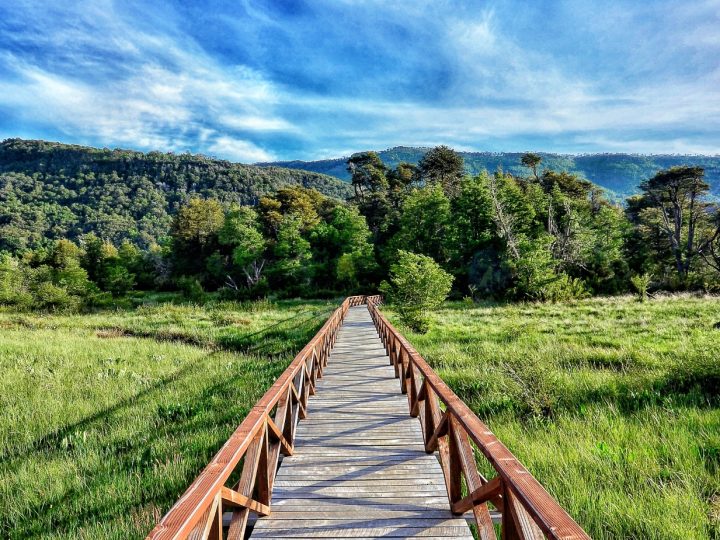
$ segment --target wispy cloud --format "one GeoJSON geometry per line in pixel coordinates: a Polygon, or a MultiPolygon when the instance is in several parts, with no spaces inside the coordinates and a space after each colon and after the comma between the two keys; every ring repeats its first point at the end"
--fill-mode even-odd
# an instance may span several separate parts
{"type": "MultiPolygon", "coordinates": [[[[171,35],[151,34],[126,23],[110,3],[99,11],[90,3],[67,15],[79,17],[79,22],[66,33],[65,28],[44,24],[19,36],[23,41],[32,40],[35,34],[41,34],[40,42],[63,53],[56,62],[40,62],[18,50],[6,50],[1,56],[5,74],[0,83],[0,104],[13,109],[20,122],[50,126],[70,138],[99,144],[127,145],[135,147],[216,152],[224,157],[245,161],[275,158],[274,154],[252,141],[248,133],[295,129],[287,120],[276,117],[272,110],[276,97],[276,89],[261,74],[244,66],[221,65],[194,43],[171,35]],[[94,78],[95,66],[107,62],[98,76],[94,78]],[[110,37],[114,57],[108,53],[106,36],[110,37]],[[109,70],[117,63],[117,72],[110,76],[101,73],[109,70]]],[[[10,131],[11,126],[4,125],[4,131],[10,131]]]]}
{"type": "Polygon", "coordinates": [[[720,5],[719,1],[637,3],[628,1],[600,7],[590,0],[567,3],[470,0],[466,3],[426,1],[402,2],[318,0],[310,3],[245,0],[231,6],[221,2],[140,4],[105,0],[56,6],[33,0],[22,0],[0,7],[0,136],[27,135],[100,145],[201,152],[239,161],[326,157],[358,150],[405,144],[449,144],[466,149],[511,150],[669,152],[720,152],[720,5]]]}

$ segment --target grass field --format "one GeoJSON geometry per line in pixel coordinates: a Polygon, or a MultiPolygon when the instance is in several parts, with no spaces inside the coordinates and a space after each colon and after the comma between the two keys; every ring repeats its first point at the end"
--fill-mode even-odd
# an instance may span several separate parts
{"type": "Polygon", "coordinates": [[[0,312],[0,538],[142,538],[178,497],[298,351],[322,324],[337,303],[259,302],[252,304],[215,304],[202,307],[168,304],[85,315],[41,315],[0,312]]]}
{"type": "MultiPolygon", "coordinates": [[[[336,302],[259,302],[250,304],[217,303],[198,306],[167,303],[82,315],[42,315],[0,311],[0,538],[141,538],[173,503],[271,383],[330,313],[336,302]]],[[[720,298],[663,298],[643,305],[629,298],[595,299],[569,304],[472,305],[449,303],[436,313],[429,334],[419,335],[397,325],[451,385],[594,538],[720,539],[720,330],[712,328],[720,319],[720,298]]]]}
{"type": "MultiPolygon", "coordinates": [[[[448,304],[434,315],[430,333],[419,335],[398,323],[400,329],[441,375],[591,535],[594,539],[720,539],[720,329],[712,328],[720,319],[720,298],[663,298],[642,305],[631,298],[591,299],[571,304],[468,305],[459,303],[448,304]]],[[[387,309],[395,323],[398,317],[387,309]]]]}

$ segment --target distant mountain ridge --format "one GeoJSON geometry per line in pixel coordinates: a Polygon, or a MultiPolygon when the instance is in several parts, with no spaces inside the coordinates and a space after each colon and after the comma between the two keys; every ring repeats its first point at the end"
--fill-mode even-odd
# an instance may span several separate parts
{"type": "MultiPolygon", "coordinates": [[[[720,155],[711,156],[703,155],[650,155],[611,153],[573,155],[538,152],[543,158],[543,167],[576,173],[620,197],[626,197],[636,192],[640,183],[662,169],[678,165],[694,165],[703,167],[712,193],[716,197],[720,197],[720,155]]],[[[467,171],[471,174],[476,174],[484,170],[492,172],[500,168],[515,175],[527,175],[529,171],[520,164],[522,152],[460,152],[464,159],[467,171]]],[[[287,161],[268,163],[258,163],[259,166],[275,166],[312,171],[333,176],[349,182],[350,176],[346,169],[346,158],[337,158],[314,161],[287,161]]],[[[422,147],[409,147],[400,146],[377,152],[383,160],[390,168],[403,161],[416,164],[429,149],[422,147]]]]}

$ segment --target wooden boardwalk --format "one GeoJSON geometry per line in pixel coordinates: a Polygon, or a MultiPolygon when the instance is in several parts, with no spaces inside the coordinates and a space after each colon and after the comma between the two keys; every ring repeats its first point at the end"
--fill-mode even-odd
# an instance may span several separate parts
{"type": "Polygon", "coordinates": [[[587,534],[442,379],[378,309],[382,296],[354,296],[346,298],[260,399],[211,460],[148,535],[147,540],[243,540],[251,524],[251,538],[473,538],[463,515],[472,516],[474,532],[480,540],[498,540],[497,527],[503,540],[591,540],[587,534]],[[495,472],[486,478],[478,468],[478,460],[484,460],[495,472]]]}
{"type": "Polygon", "coordinates": [[[442,470],[436,456],[425,453],[421,427],[418,419],[409,416],[407,397],[399,392],[399,383],[366,306],[349,308],[322,378],[317,382],[317,394],[309,401],[308,418],[298,424],[293,456],[285,457],[275,479],[270,516],[258,518],[250,538],[406,538],[411,537],[473,539],[465,519],[451,514],[442,470]]]}

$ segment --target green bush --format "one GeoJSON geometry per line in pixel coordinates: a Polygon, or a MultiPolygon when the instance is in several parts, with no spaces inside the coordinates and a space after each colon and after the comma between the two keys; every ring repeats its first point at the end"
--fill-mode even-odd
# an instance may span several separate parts
{"type": "Polygon", "coordinates": [[[590,296],[590,292],[584,282],[578,278],[572,278],[563,273],[539,290],[538,299],[546,301],[551,301],[558,302],[586,298],[590,296]]]}
{"type": "Polygon", "coordinates": [[[182,293],[184,298],[196,302],[201,302],[205,297],[205,292],[200,282],[197,278],[189,276],[183,276],[178,278],[176,283],[182,293]]]}
{"type": "Polygon", "coordinates": [[[432,258],[405,251],[399,249],[397,262],[390,266],[390,283],[385,281],[381,284],[380,289],[390,302],[396,305],[404,322],[413,329],[424,334],[428,330],[429,324],[428,316],[429,311],[439,306],[446,298],[451,288],[454,277],[440,267],[432,258]]]}
{"type": "Polygon", "coordinates": [[[74,295],[69,294],[67,289],[47,281],[43,281],[36,286],[35,291],[35,305],[40,308],[45,309],[58,309],[62,310],[66,309],[73,310],[79,308],[81,304],[81,299],[74,295]]]}
{"type": "Polygon", "coordinates": [[[638,295],[638,300],[641,302],[645,302],[648,297],[648,289],[650,284],[652,280],[652,276],[647,273],[643,273],[645,274],[632,276],[630,280],[638,295]]]}

